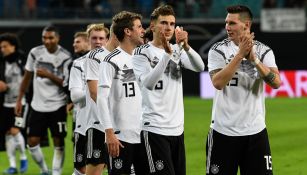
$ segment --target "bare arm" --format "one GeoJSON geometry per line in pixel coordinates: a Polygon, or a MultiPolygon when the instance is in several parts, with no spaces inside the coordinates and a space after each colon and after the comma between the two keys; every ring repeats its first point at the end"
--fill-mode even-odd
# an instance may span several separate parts
{"type": "Polygon", "coordinates": [[[8,87],[6,83],[5,82],[0,80],[0,93],[7,91],[8,87]]]}
{"type": "Polygon", "coordinates": [[[250,35],[248,35],[241,37],[239,45],[239,50],[237,54],[235,56],[230,62],[230,63],[226,65],[223,69],[220,69],[216,71],[211,71],[210,74],[213,85],[216,89],[220,90],[224,88],[233,77],[235,73],[239,67],[242,60],[244,58],[249,54],[253,46],[252,39],[253,41],[254,35],[252,34],[250,35]]]}
{"type": "Polygon", "coordinates": [[[91,98],[95,101],[93,102],[96,102],[97,96],[97,82],[99,81],[95,80],[88,80],[87,82],[87,86],[88,86],[91,98]]]}
{"type": "Polygon", "coordinates": [[[30,83],[33,76],[33,72],[30,72],[26,70],[25,71],[22,82],[21,83],[19,91],[19,95],[18,95],[16,104],[15,109],[15,113],[18,117],[19,116],[21,115],[22,107],[22,102],[21,104],[22,99],[26,92],[28,88],[30,83]]]}
{"type": "Polygon", "coordinates": [[[279,73],[278,68],[270,67],[268,67],[261,62],[260,61],[256,56],[253,51],[252,51],[248,58],[255,66],[260,74],[260,75],[267,84],[271,87],[275,89],[279,88],[281,84],[281,81],[279,73]]]}

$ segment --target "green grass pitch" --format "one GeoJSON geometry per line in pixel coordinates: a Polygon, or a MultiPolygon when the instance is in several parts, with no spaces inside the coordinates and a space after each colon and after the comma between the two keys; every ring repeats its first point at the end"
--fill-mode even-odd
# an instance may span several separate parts
{"type": "MultiPolygon", "coordinates": [[[[307,102],[307,98],[298,98],[294,99],[284,98],[278,98],[274,99],[266,99],[267,112],[266,121],[269,134],[272,154],[274,174],[281,175],[303,175],[307,174],[307,102]]],[[[212,100],[204,100],[194,97],[185,97],[185,136],[187,171],[187,175],[205,175],[205,142],[210,122],[212,100]]],[[[63,175],[71,175],[73,167],[72,160],[72,142],[70,141],[71,133],[69,132],[66,141],[66,157],[63,171],[63,175]]],[[[8,160],[5,152],[0,152],[0,175],[8,166],[8,160]]],[[[28,153],[30,164],[28,172],[23,175],[34,175],[39,174],[39,170],[37,166],[33,161],[28,153]]],[[[49,168],[51,167],[53,152],[51,148],[43,148],[43,149],[49,168]]],[[[71,118],[68,118],[69,124],[68,130],[71,131],[71,118]]]]}

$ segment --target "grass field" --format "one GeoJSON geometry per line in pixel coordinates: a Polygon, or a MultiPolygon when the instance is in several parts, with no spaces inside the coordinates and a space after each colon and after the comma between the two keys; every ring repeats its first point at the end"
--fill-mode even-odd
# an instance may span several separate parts
{"type": "MultiPolygon", "coordinates": [[[[270,138],[274,171],[274,174],[281,175],[307,175],[307,98],[294,99],[282,98],[276,99],[267,99],[266,103],[267,105],[267,126],[270,138]]],[[[209,126],[211,113],[212,101],[210,100],[203,100],[193,97],[185,97],[185,139],[187,163],[187,175],[205,175],[205,141],[209,126]]],[[[71,133],[69,133],[66,142],[66,158],[64,166],[63,175],[70,175],[72,171],[72,142],[70,141],[71,133]]],[[[0,173],[9,166],[5,152],[0,152],[0,173]]],[[[25,175],[34,175],[38,174],[39,170],[36,164],[33,162],[31,157],[29,156],[30,165],[29,170],[25,175]]],[[[48,148],[43,149],[49,167],[51,167],[52,157],[52,149],[48,148]]]]}

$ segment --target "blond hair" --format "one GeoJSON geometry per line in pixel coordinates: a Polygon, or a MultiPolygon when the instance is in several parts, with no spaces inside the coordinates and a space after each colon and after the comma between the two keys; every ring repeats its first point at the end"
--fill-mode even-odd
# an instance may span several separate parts
{"type": "Polygon", "coordinates": [[[106,34],[106,36],[109,36],[109,32],[110,33],[108,28],[106,27],[105,27],[104,23],[101,23],[97,24],[89,24],[87,27],[87,28],[86,32],[89,37],[92,30],[93,31],[104,31],[106,34]]]}
{"type": "Polygon", "coordinates": [[[88,35],[88,33],[86,32],[77,32],[74,34],[74,38],[81,37],[87,39],[88,35]]]}

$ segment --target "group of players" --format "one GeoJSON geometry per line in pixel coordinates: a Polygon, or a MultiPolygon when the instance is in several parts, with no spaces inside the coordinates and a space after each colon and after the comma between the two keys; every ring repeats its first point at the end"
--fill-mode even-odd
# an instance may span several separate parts
{"type": "MultiPolygon", "coordinates": [[[[29,149],[33,159],[40,167],[42,175],[50,174],[40,146],[41,137],[46,128],[50,129],[54,144],[54,153],[52,165],[52,175],[61,175],[64,159],[64,141],[67,131],[66,123],[67,109],[67,89],[73,105],[74,126],[74,175],[101,175],[106,167],[111,175],[135,174],[140,175],[154,174],[165,175],[186,175],[186,167],[184,139],[184,114],[182,80],[182,68],[198,72],[203,71],[205,66],[199,54],[191,48],[188,42],[188,33],[179,27],[175,27],[175,14],[171,6],[163,5],[154,9],[150,17],[149,33],[145,33],[142,23],[142,16],[133,12],[123,11],[113,16],[110,30],[102,24],[90,24],[85,32],[77,32],[74,37],[75,59],[72,63],[71,54],[59,45],[59,33],[55,27],[49,26],[42,31],[43,45],[33,48],[28,55],[23,77],[13,82],[20,83],[19,93],[15,89],[16,104],[10,106],[10,115],[21,116],[26,104],[24,98],[32,78],[33,84],[33,96],[27,132],[29,149]],[[176,44],[169,44],[175,33],[176,44]]],[[[208,134],[207,151],[207,174],[236,174],[239,165],[242,174],[272,174],[270,149],[264,122],[263,89],[262,79],[273,87],[278,88],[280,80],[273,52],[266,46],[259,42],[254,43],[254,34],[250,32],[252,14],[246,6],[232,6],[227,9],[226,26],[229,38],[214,45],[209,52],[208,65],[213,84],[218,90],[214,99],[211,129],[208,134]],[[242,150],[241,145],[245,145],[246,140],[252,143],[242,157],[235,152],[225,149],[225,145],[234,150],[242,150]],[[242,103],[247,104],[246,109],[240,110],[242,103]],[[241,102],[241,96],[247,96],[241,102]],[[248,161],[252,155],[254,161],[248,161]],[[250,150],[253,145],[257,150],[250,150]],[[230,104],[236,107],[230,108],[230,104]]],[[[10,162],[10,167],[5,173],[10,174],[17,173],[15,157],[10,162]]],[[[10,131],[12,138],[17,136],[10,131]]],[[[3,87],[3,92],[8,91],[3,87]]],[[[22,160],[26,160],[25,154],[22,160]]]]}

